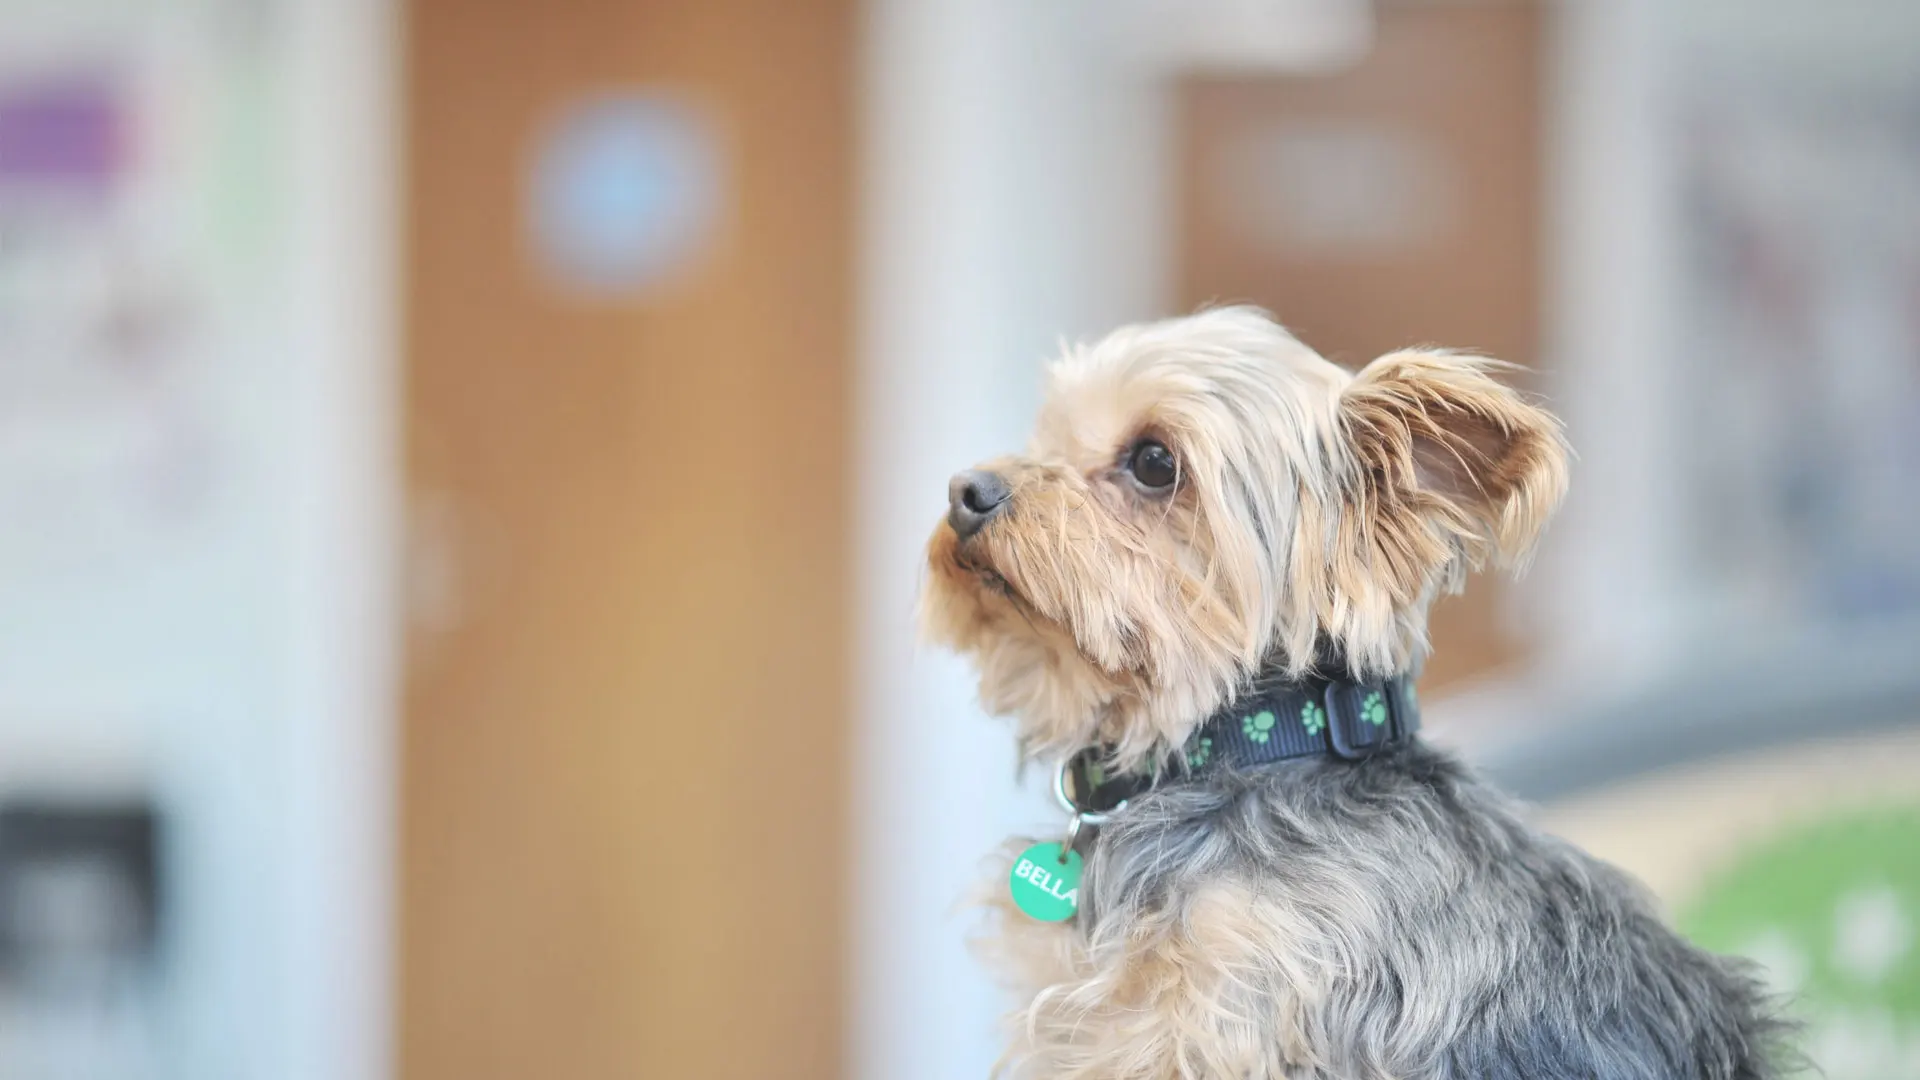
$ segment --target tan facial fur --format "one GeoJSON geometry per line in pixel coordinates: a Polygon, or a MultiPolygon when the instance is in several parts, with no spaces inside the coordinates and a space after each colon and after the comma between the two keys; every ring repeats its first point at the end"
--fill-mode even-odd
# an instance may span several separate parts
{"type": "Polygon", "coordinates": [[[1503,365],[1481,358],[1436,351],[1399,351],[1352,374],[1314,353],[1257,310],[1227,308],[1119,330],[1092,346],[1073,348],[1051,368],[1047,396],[1027,452],[983,464],[1012,490],[1002,511],[964,541],[944,520],[931,538],[923,617],[929,636],[974,658],[984,706],[1016,718],[1023,753],[1054,757],[1097,742],[1112,744],[1123,767],[1169,752],[1264,663],[1275,659],[1296,674],[1312,666],[1321,643],[1334,644],[1363,677],[1407,671],[1425,653],[1425,611],[1438,592],[1460,588],[1467,570],[1522,560],[1563,493],[1567,458],[1557,421],[1491,376],[1503,365]],[[1178,479],[1166,494],[1142,490],[1125,468],[1142,438],[1164,442],[1178,462],[1178,479]]]}

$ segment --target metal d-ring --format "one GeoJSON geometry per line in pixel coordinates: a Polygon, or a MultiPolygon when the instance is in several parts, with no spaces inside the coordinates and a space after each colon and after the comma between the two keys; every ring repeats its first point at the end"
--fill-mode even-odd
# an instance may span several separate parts
{"type": "MultiPolygon", "coordinates": [[[[1069,756],[1061,761],[1055,772],[1053,787],[1055,798],[1064,810],[1075,817],[1077,822],[1096,826],[1106,824],[1111,814],[1127,806],[1125,800],[1118,804],[1110,811],[1100,812],[1083,809],[1073,801],[1068,792],[1067,785],[1073,757],[1069,756]]],[[[1077,830],[1077,824],[1073,827],[1077,830]]]]}

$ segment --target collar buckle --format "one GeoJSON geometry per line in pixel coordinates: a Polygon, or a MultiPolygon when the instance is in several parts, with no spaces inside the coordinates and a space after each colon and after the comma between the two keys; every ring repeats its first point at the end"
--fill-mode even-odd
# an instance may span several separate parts
{"type": "Polygon", "coordinates": [[[1403,741],[1412,734],[1417,722],[1409,704],[1411,699],[1405,678],[1394,678],[1381,683],[1331,682],[1326,686],[1323,697],[1328,719],[1327,730],[1328,750],[1335,756],[1350,762],[1365,760],[1386,747],[1403,741]]]}

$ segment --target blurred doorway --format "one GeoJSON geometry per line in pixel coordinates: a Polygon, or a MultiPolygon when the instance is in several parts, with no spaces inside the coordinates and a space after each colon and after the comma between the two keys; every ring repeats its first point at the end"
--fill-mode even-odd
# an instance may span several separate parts
{"type": "Polygon", "coordinates": [[[400,1075],[413,1079],[839,1076],[845,862],[849,296],[853,4],[848,0],[413,2],[408,25],[408,480],[414,521],[403,771],[400,1075]]]}
{"type": "MultiPolygon", "coordinates": [[[[1320,352],[1352,368],[1395,348],[1430,344],[1469,349],[1531,366],[1538,362],[1540,333],[1540,140],[1542,11],[1532,3],[1379,3],[1375,46],[1358,66],[1334,75],[1194,78],[1181,85],[1181,297],[1184,303],[1259,302],[1320,352]]],[[[1526,649],[1507,627],[1503,582],[1487,576],[1437,606],[1431,629],[1436,649],[1423,683],[1437,688],[1523,661],[1526,649]]]]}

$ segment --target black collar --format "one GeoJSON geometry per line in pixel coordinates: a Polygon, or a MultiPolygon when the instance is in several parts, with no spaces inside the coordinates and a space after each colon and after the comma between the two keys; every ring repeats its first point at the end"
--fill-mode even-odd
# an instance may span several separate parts
{"type": "Polygon", "coordinates": [[[1360,682],[1344,676],[1311,675],[1293,680],[1270,677],[1257,681],[1230,706],[1212,715],[1187,741],[1179,758],[1148,773],[1106,774],[1111,750],[1096,745],[1076,753],[1065,766],[1073,790],[1060,792],[1075,813],[1099,815],[1114,811],[1128,799],[1162,785],[1229,768],[1241,768],[1294,759],[1324,756],[1359,762],[1382,748],[1410,740],[1419,727],[1420,715],[1411,676],[1400,676],[1377,682],[1360,682]]]}

